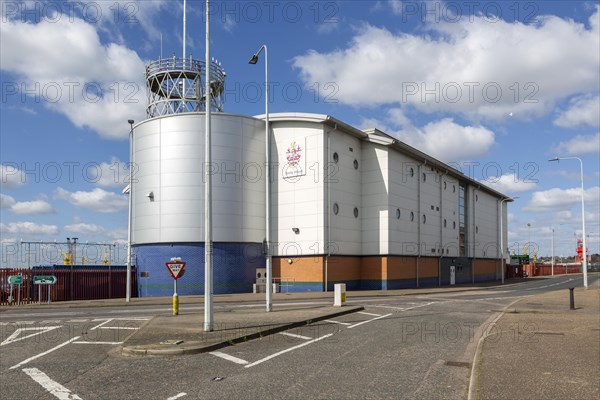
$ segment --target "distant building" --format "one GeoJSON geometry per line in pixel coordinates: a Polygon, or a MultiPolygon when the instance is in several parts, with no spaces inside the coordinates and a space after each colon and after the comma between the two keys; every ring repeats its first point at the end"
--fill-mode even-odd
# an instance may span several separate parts
{"type": "MultiPolygon", "coordinates": [[[[328,115],[293,113],[270,114],[272,184],[271,189],[271,234],[274,277],[284,291],[322,291],[340,282],[346,283],[348,289],[387,289],[443,285],[501,279],[500,222],[503,218],[503,244],[507,243],[506,211],[501,212],[500,202],[506,196],[469,178],[451,167],[375,129],[362,131],[328,115]]],[[[137,168],[131,194],[133,198],[133,244],[141,296],[172,294],[172,282],[164,263],[177,255],[187,262],[185,275],[179,280],[179,294],[202,294],[204,289],[204,108],[201,79],[205,64],[192,60],[171,59],[152,63],[146,70],[149,95],[148,118],[135,126],[133,133],[133,162],[137,168]]],[[[264,267],[263,241],[265,237],[265,116],[253,117],[223,113],[218,97],[223,86],[218,81],[213,88],[212,141],[213,205],[214,293],[251,292],[258,267],[264,267]]]]}

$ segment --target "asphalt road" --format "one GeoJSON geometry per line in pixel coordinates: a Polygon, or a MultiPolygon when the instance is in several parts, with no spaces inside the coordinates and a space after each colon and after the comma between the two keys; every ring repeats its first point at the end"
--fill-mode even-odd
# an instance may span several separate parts
{"type": "MultiPolygon", "coordinates": [[[[580,275],[533,280],[515,285],[473,291],[423,295],[352,298],[349,303],[364,305],[364,311],[226,348],[217,353],[170,357],[124,357],[119,354],[119,343],[154,315],[168,313],[171,309],[166,306],[111,307],[74,309],[47,308],[25,311],[16,308],[0,314],[0,393],[3,399],[151,399],[244,398],[338,398],[465,399],[476,343],[482,332],[493,328],[492,322],[499,312],[514,301],[539,293],[581,285],[580,275]]],[[[264,307],[264,303],[218,304],[214,312],[226,312],[228,308],[249,307],[264,307]]],[[[535,326],[514,327],[519,331],[518,340],[529,340],[528,332],[535,333],[535,326]]],[[[188,305],[181,308],[200,311],[201,307],[188,305]]],[[[307,304],[324,303],[324,300],[306,300],[307,304]]],[[[597,279],[597,275],[590,275],[590,283],[597,279]]]]}

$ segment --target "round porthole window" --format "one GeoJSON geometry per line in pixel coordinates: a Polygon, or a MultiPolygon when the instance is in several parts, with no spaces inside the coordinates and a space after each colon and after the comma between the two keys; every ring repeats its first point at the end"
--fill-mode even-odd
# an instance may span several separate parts
{"type": "Polygon", "coordinates": [[[411,166],[410,171],[409,173],[412,178],[414,175],[414,170],[411,166]]]}
{"type": "Polygon", "coordinates": [[[334,215],[338,215],[339,211],[339,205],[336,203],[334,203],[333,206],[333,211],[334,215]]]}
{"type": "Polygon", "coordinates": [[[357,170],[358,170],[359,166],[359,164],[357,160],[355,158],[353,165],[354,165],[354,169],[357,170]]]}
{"type": "Polygon", "coordinates": [[[447,184],[444,180],[443,187],[445,191],[447,187],[447,184]]]}
{"type": "Polygon", "coordinates": [[[425,223],[426,223],[426,216],[424,213],[422,217],[422,222],[425,223]]]}
{"type": "Polygon", "coordinates": [[[410,216],[410,220],[413,221],[414,221],[414,212],[411,211],[410,216]]]}
{"type": "Polygon", "coordinates": [[[426,175],[424,172],[422,175],[422,181],[425,182],[426,182],[426,175]]]}
{"type": "Polygon", "coordinates": [[[453,221],[453,229],[456,229],[456,223],[457,222],[453,221]]]}
{"type": "Polygon", "coordinates": [[[398,207],[396,211],[396,218],[399,219],[401,218],[401,211],[398,207]]]}
{"type": "Polygon", "coordinates": [[[444,219],[443,223],[444,229],[447,225],[447,223],[446,219],[444,219]]]}
{"type": "Polygon", "coordinates": [[[358,218],[359,214],[359,211],[357,207],[355,207],[353,211],[354,217],[357,218],[358,218]]]}
{"type": "Polygon", "coordinates": [[[339,156],[337,152],[334,152],[333,155],[333,161],[336,163],[338,163],[339,159],[339,156]]]}

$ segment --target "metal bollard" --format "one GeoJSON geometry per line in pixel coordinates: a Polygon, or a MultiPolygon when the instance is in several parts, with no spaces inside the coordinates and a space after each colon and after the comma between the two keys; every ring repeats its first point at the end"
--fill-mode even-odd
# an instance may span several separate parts
{"type": "Polygon", "coordinates": [[[575,310],[574,297],[574,287],[570,287],[572,288],[569,288],[570,294],[570,310],[575,310]]]}

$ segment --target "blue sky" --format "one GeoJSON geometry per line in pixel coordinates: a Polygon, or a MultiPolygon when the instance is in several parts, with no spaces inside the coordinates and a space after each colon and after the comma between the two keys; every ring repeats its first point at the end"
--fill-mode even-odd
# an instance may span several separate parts
{"type": "MultiPolygon", "coordinates": [[[[509,243],[520,248],[531,238],[542,255],[551,255],[551,229],[555,229],[555,255],[572,255],[581,230],[579,163],[575,160],[548,163],[555,155],[583,159],[588,247],[592,253],[599,253],[600,50],[599,3],[576,1],[503,2],[385,1],[227,1],[213,1],[211,12],[211,51],[227,72],[225,107],[226,112],[254,115],[263,113],[264,59],[256,66],[247,65],[248,58],[264,43],[268,45],[272,112],[311,112],[328,114],[360,128],[376,127],[462,170],[465,174],[518,199],[509,206],[509,243]]],[[[127,200],[120,192],[127,183],[128,119],[143,120],[146,97],[143,78],[144,64],[161,56],[169,56],[182,53],[182,1],[51,1],[1,2],[0,66],[2,89],[0,108],[1,219],[2,267],[24,263],[13,255],[18,240],[64,241],[66,237],[79,237],[80,241],[125,243],[127,236],[127,200]]],[[[204,60],[204,1],[188,1],[187,53],[204,60]]]]}

